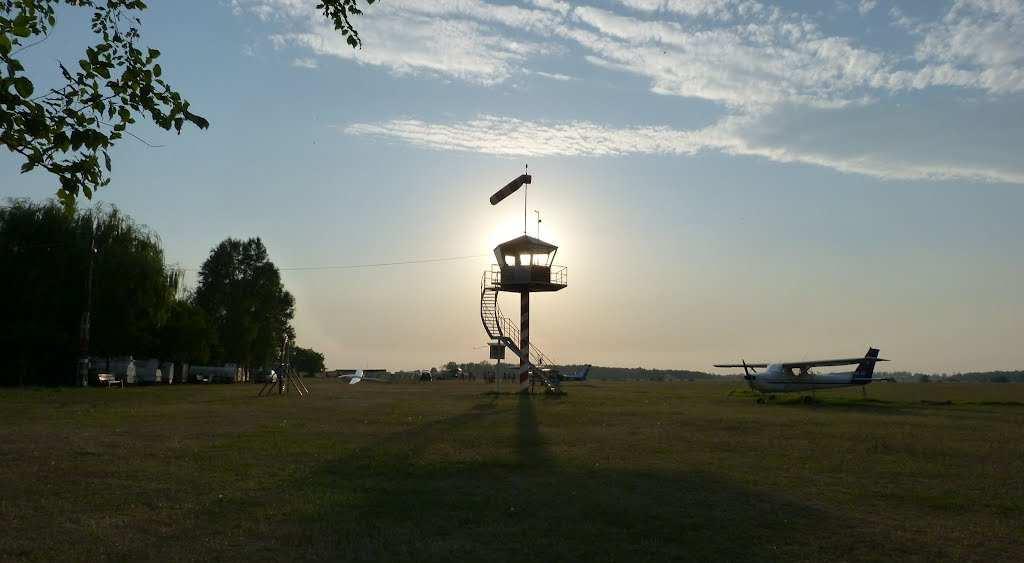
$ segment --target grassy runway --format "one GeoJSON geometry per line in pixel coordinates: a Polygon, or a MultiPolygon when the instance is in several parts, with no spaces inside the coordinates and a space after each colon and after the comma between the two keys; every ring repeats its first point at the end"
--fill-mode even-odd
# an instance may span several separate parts
{"type": "Polygon", "coordinates": [[[0,390],[0,560],[184,560],[295,559],[480,561],[785,560],[1024,560],[1024,385],[907,384],[871,386],[867,402],[856,391],[820,393],[816,406],[787,401],[759,406],[749,397],[727,395],[734,386],[714,383],[594,383],[567,385],[570,395],[561,399],[488,394],[485,384],[455,383],[376,385],[314,381],[310,397],[255,398],[257,387],[243,385],[100,389],[0,390]]]}

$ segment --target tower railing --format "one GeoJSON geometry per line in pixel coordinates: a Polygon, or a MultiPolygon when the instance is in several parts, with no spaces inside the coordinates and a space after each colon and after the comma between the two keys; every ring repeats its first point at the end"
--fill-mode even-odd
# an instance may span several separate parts
{"type": "MultiPolygon", "coordinates": [[[[552,265],[550,268],[550,283],[554,285],[567,285],[567,267],[562,265],[552,265]]],[[[490,270],[485,271],[485,283],[492,286],[497,287],[501,285],[501,267],[497,264],[492,264],[490,270]]]]}

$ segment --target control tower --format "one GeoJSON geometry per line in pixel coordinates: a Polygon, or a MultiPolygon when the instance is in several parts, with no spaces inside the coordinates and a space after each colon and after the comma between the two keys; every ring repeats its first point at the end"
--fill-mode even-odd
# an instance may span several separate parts
{"type": "MultiPolygon", "coordinates": [[[[550,362],[543,352],[530,343],[530,294],[534,292],[548,292],[559,291],[567,286],[567,268],[553,264],[559,247],[524,233],[520,236],[500,244],[493,250],[497,263],[484,273],[481,285],[481,319],[486,332],[493,345],[504,346],[519,358],[519,392],[529,392],[531,372],[535,373],[549,391],[558,392],[558,381],[551,381],[542,371],[533,369],[550,362]],[[499,292],[519,293],[520,297],[520,321],[519,326],[502,314],[497,302],[499,292]]],[[[497,192],[491,199],[492,205],[496,204],[519,188],[532,182],[532,176],[524,174],[497,192]]],[[[524,201],[524,232],[525,228],[525,205],[524,201]]]]}

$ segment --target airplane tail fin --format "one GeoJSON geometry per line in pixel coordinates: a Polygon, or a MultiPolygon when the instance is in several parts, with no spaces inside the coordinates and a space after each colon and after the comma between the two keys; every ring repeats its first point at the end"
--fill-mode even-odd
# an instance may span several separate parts
{"type": "Polygon", "coordinates": [[[589,364],[584,367],[580,376],[580,381],[586,381],[588,375],[591,368],[591,364],[590,366],[589,364]]]}
{"type": "Polygon", "coordinates": [[[872,380],[874,369],[878,359],[879,349],[873,348],[869,348],[862,362],[857,367],[854,373],[854,380],[861,380],[866,383],[872,380]]]}
{"type": "Polygon", "coordinates": [[[349,382],[350,385],[359,383],[362,379],[364,375],[363,369],[357,369],[352,377],[349,382]]]}

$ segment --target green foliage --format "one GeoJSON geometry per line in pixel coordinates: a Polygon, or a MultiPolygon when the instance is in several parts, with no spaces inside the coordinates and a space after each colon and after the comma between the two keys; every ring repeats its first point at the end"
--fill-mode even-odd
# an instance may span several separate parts
{"type": "Polygon", "coordinates": [[[79,325],[86,303],[90,248],[95,238],[90,352],[94,355],[148,355],[157,352],[156,332],[167,318],[177,287],[177,276],[165,267],[162,248],[156,235],[113,208],[92,210],[70,214],[54,203],[36,204],[25,201],[15,201],[0,209],[0,261],[6,274],[0,277],[0,293],[8,297],[0,302],[0,349],[7,351],[7,369],[0,371],[0,384],[40,383],[67,383],[79,349],[79,325]]]}
{"type": "MultiPolygon", "coordinates": [[[[361,46],[361,41],[356,29],[350,24],[350,15],[359,15],[363,13],[359,7],[359,0],[322,0],[317,4],[316,9],[322,11],[325,17],[329,19],[333,23],[335,30],[339,31],[346,39],[347,42],[351,47],[356,48],[361,46]]],[[[371,5],[377,0],[366,0],[367,5],[371,5]]]]}
{"type": "Polygon", "coordinates": [[[297,372],[308,374],[317,374],[325,371],[325,355],[310,348],[304,348],[296,346],[292,348],[291,365],[297,372]]]}
{"type": "Polygon", "coordinates": [[[217,336],[211,323],[205,312],[188,299],[175,301],[171,304],[167,319],[160,332],[160,358],[174,362],[203,364],[208,361],[217,336]]]}
{"type": "MultiPolygon", "coordinates": [[[[165,130],[180,132],[189,123],[205,130],[209,125],[208,120],[190,111],[190,103],[163,78],[163,70],[157,60],[161,54],[159,50],[142,46],[141,13],[148,7],[142,0],[0,0],[0,145],[23,157],[22,174],[40,167],[57,178],[59,186],[56,194],[67,210],[71,209],[79,194],[91,199],[94,190],[109,184],[112,165],[109,151],[138,120],[146,120],[165,130]],[[23,51],[46,40],[57,24],[58,8],[63,6],[91,11],[90,27],[96,42],[85,48],[82,58],[75,64],[56,63],[62,85],[37,94],[34,82],[45,78],[38,69],[28,69],[17,56],[23,51]]],[[[361,14],[358,0],[320,0],[316,6],[354,48],[360,45],[358,34],[350,22],[350,16],[361,14]]]]}
{"type": "Polygon", "coordinates": [[[111,160],[108,151],[138,119],[144,118],[164,129],[180,132],[187,122],[204,129],[209,126],[207,120],[191,112],[189,103],[164,80],[157,60],[161,52],[141,45],[141,20],[138,14],[147,7],[141,0],[0,0],[0,69],[5,71],[0,77],[0,141],[7,149],[24,156],[23,173],[39,167],[56,176],[59,182],[58,198],[69,208],[80,193],[90,199],[94,190],[109,183],[111,160]],[[98,42],[85,48],[83,58],[70,68],[60,61],[57,65],[63,84],[34,96],[34,86],[28,70],[16,56],[23,50],[47,38],[56,24],[57,8],[62,4],[92,11],[89,25],[98,42]]]}
{"type": "Polygon", "coordinates": [[[198,286],[195,293],[195,302],[208,316],[217,335],[217,343],[212,352],[212,360],[235,362],[251,367],[271,365],[285,337],[294,337],[294,331],[289,325],[294,313],[294,298],[282,285],[278,269],[268,258],[267,250],[259,238],[244,240],[228,238],[214,248],[200,269],[198,286]]]}

